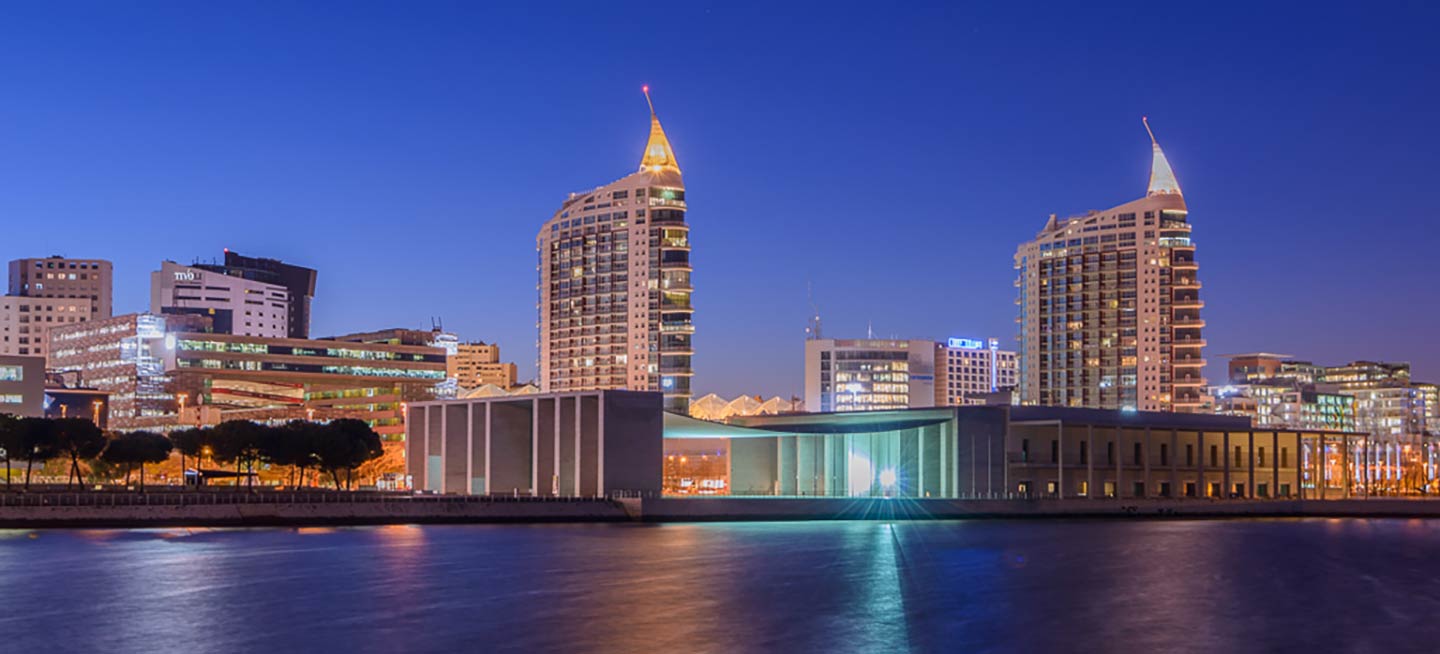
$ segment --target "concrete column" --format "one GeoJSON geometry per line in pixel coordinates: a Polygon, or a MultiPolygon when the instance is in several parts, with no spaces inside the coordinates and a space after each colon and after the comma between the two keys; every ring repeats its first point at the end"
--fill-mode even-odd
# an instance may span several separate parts
{"type": "Polygon", "coordinates": [[[1205,497],[1208,492],[1208,479],[1206,475],[1206,457],[1208,452],[1205,448],[1205,432],[1201,430],[1196,431],[1197,441],[1197,451],[1199,464],[1198,469],[1197,492],[1197,497],[1205,497]]]}
{"type": "Polygon", "coordinates": [[[602,390],[598,395],[598,414],[597,429],[598,433],[597,440],[597,487],[596,492],[597,496],[603,496],[605,492],[605,482],[604,478],[605,466],[605,434],[606,430],[605,417],[605,407],[606,401],[605,394],[602,390]]]}
{"type": "Polygon", "coordinates": [[[1280,486],[1280,443],[1278,431],[1273,431],[1272,434],[1273,441],[1272,446],[1272,488],[1271,493],[1272,497],[1277,496],[1280,486]]]}
{"type": "Polygon", "coordinates": [[[466,428],[465,449],[466,462],[465,469],[465,494],[470,494],[474,492],[473,483],[473,473],[474,429],[474,402],[466,403],[466,420],[467,424],[466,428]]]}
{"type": "Polygon", "coordinates": [[[1151,482],[1150,463],[1151,429],[1148,425],[1144,430],[1141,444],[1142,482],[1145,489],[1144,495],[1148,497],[1152,494],[1149,485],[1151,482]]]}
{"type": "Polygon", "coordinates": [[[530,460],[531,466],[530,490],[532,495],[539,495],[539,439],[540,411],[538,398],[531,398],[531,435],[532,439],[530,460]]]}
{"type": "Polygon", "coordinates": [[[1247,488],[1246,497],[1251,498],[1256,497],[1255,488],[1255,467],[1256,463],[1255,456],[1255,439],[1254,430],[1248,432],[1248,451],[1247,488]]]}
{"type": "Polygon", "coordinates": [[[485,409],[484,414],[484,445],[483,449],[484,453],[484,470],[485,476],[483,490],[484,494],[490,494],[493,488],[491,479],[492,445],[491,437],[492,433],[492,402],[487,401],[484,404],[485,409]]]}
{"type": "Polygon", "coordinates": [[[924,497],[925,493],[925,478],[924,474],[925,464],[925,435],[927,427],[921,427],[916,429],[916,446],[917,450],[916,457],[917,466],[916,479],[916,497],[924,497]]]}
{"type": "Polygon", "coordinates": [[[1222,490],[1221,497],[1226,499],[1231,491],[1231,463],[1230,440],[1230,433],[1228,430],[1223,432],[1222,441],[1222,456],[1224,463],[1222,478],[1222,490]]]}
{"type": "Polygon", "coordinates": [[[1116,426],[1115,431],[1113,450],[1115,454],[1114,458],[1115,474],[1115,480],[1114,484],[1115,492],[1115,498],[1119,499],[1123,497],[1123,463],[1124,457],[1123,434],[1123,428],[1116,426]]]}
{"type": "Polygon", "coordinates": [[[1350,496],[1350,480],[1349,449],[1350,444],[1348,435],[1341,435],[1341,456],[1342,488],[1342,498],[1348,499],[1350,496]]]}
{"type": "Polygon", "coordinates": [[[1179,497],[1183,496],[1183,490],[1180,485],[1178,474],[1178,458],[1179,453],[1178,446],[1178,429],[1171,428],[1170,451],[1170,460],[1169,458],[1170,472],[1171,497],[1179,497]]]}
{"type": "Polygon", "coordinates": [[[1094,468],[1095,451],[1093,437],[1094,426],[1093,425],[1087,425],[1086,440],[1086,448],[1087,458],[1086,462],[1087,470],[1087,499],[1094,499],[1096,491],[1094,468]]]}
{"type": "Polygon", "coordinates": [[[583,458],[581,437],[583,429],[582,416],[583,404],[582,395],[577,394],[574,400],[575,404],[574,413],[574,450],[573,492],[576,497],[583,496],[581,485],[582,473],[582,462],[583,458]]]}
{"type": "Polygon", "coordinates": [[[1063,461],[1064,463],[1064,448],[1063,444],[1064,436],[1064,425],[1063,420],[1057,422],[1056,470],[1057,474],[1056,486],[1057,498],[1063,499],[1065,495],[1064,488],[1063,461]]]}
{"type": "Polygon", "coordinates": [[[447,418],[448,420],[448,412],[443,404],[438,407],[440,415],[440,461],[441,459],[440,469],[439,492],[442,494],[449,492],[447,470],[449,461],[448,456],[448,444],[449,438],[447,418]]]}
{"type": "Polygon", "coordinates": [[[1315,478],[1319,491],[1317,495],[1318,499],[1325,499],[1327,484],[1324,477],[1325,439],[1323,433],[1317,433],[1317,439],[1318,445],[1315,460],[1315,478]]]}

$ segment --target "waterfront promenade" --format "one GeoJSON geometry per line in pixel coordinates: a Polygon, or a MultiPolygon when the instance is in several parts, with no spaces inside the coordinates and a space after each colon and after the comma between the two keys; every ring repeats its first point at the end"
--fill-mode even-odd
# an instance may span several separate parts
{"type": "Polygon", "coordinates": [[[678,497],[606,498],[417,495],[389,492],[299,491],[166,491],[142,493],[107,491],[0,493],[0,528],[52,528],[206,526],[278,526],[483,523],[756,521],[827,520],[1059,519],[1074,518],[1152,519],[1258,517],[1440,517],[1440,500],[1382,498],[1326,500],[1066,499],[926,499],[747,497],[682,498],[678,497]]]}

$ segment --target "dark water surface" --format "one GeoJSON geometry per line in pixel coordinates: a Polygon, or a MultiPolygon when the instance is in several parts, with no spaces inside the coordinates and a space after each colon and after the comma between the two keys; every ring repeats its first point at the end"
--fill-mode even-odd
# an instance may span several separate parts
{"type": "Polygon", "coordinates": [[[1440,651],[1440,520],[1349,520],[853,522],[703,524],[383,527],[345,529],[0,531],[0,652],[432,652],[541,651],[673,652],[1092,651],[1101,652],[1440,651]]]}

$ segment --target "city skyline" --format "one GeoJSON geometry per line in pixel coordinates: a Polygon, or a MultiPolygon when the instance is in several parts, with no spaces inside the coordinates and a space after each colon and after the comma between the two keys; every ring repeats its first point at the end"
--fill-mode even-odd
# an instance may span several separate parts
{"type": "MultiPolygon", "coordinates": [[[[1138,117],[1149,114],[1186,189],[1202,251],[1209,353],[1278,349],[1327,364],[1363,359],[1411,360],[1421,381],[1440,373],[1440,353],[1426,347],[1426,327],[1440,317],[1422,259],[1437,241],[1435,229],[1412,229],[1424,210],[1412,192],[1434,166],[1436,134],[1417,118],[1431,94],[1414,81],[1434,57],[1404,55],[1406,44],[1343,34],[1349,57],[1280,35],[1266,59],[1249,43],[1199,59],[1119,45],[1117,54],[1082,49],[1077,63],[1007,50],[1010,75],[1039,74],[1052,89],[1071,92],[1062,72],[1110,66],[1096,86],[1120,101],[1060,113],[1026,106],[1040,91],[1021,91],[1002,73],[965,67],[998,59],[982,46],[1014,33],[998,17],[937,10],[881,23],[872,62],[823,44],[807,60],[830,56],[806,81],[748,70],[745,57],[723,71],[679,53],[659,60],[607,51],[612,67],[579,75],[579,88],[500,71],[479,71],[487,95],[430,80],[415,68],[455,48],[479,59],[463,25],[439,28],[438,11],[382,27],[385,10],[374,8],[369,20],[339,27],[372,35],[409,27],[433,31],[438,40],[391,63],[375,58],[338,77],[281,70],[283,61],[226,59],[200,45],[197,63],[174,62],[166,74],[195,98],[176,102],[163,83],[138,83],[131,91],[95,76],[180,49],[179,30],[193,19],[234,40],[215,16],[167,17],[153,46],[121,36],[69,56],[87,56],[62,90],[33,72],[18,81],[31,103],[0,110],[0,174],[12,180],[0,198],[0,213],[23,217],[0,253],[6,260],[55,254],[114,260],[115,315],[145,309],[149,274],[164,259],[214,258],[224,247],[321,270],[312,331],[323,336],[386,327],[422,327],[435,315],[463,339],[500,343],[524,380],[534,376],[534,227],[552,212],[557,191],[590,187],[631,163],[644,125],[638,87],[651,83],[692,186],[698,312],[694,394],[799,394],[810,286],[830,337],[893,336],[901,338],[994,337],[1015,348],[1011,253],[1051,212],[1065,218],[1137,197],[1150,163],[1138,117]],[[1216,78],[1202,63],[1258,62],[1257,77],[1286,87],[1216,78]],[[847,65],[898,83],[834,89],[847,65]],[[381,80],[412,95],[368,105],[366,81],[381,80]],[[938,83],[903,64],[922,53],[938,61],[923,71],[961,69],[938,83]],[[1332,75],[1289,69],[1301,56],[1331,58],[1332,75]],[[1344,106],[1348,116],[1295,106],[1322,96],[1344,106]],[[1364,108],[1327,95],[1337,83],[1368,99],[1364,108]],[[829,262],[868,254],[885,264],[838,269],[829,262]],[[930,258],[907,256],[917,243],[951,244],[930,258]],[[994,101],[989,113],[959,103],[969,91],[994,101]],[[122,109],[107,116],[77,110],[81,100],[122,109]],[[1276,115],[1270,93],[1288,93],[1291,116],[1276,115]],[[234,87],[210,82],[208,65],[230,73],[234,87]],[[935,39],[963,28],[972,38],[943,42],[935,39]],[[225,104],[254,100],[254,117],[225,104]],[[389,120],[395,134],[378,136],[373,124],[389,120]],[[120,48],[120,58],[98,62],[106,46],[120,48]],[[1411,234],[1384,242],[1363,234],[1411,234]],[[236,129],[214,131],[216,117],[236,129]]],[[[720,39],[745,11],[680,9],[666,20],[716,21],[701,43],[729,50],[777,38],[772,28],[747,28],[733,44],[720,39]]],[[[45,49],[57,36],[31,23],[47,11],[22,7],[12,43],[46,67],[45,49]]],[[[334,56],[304,45],[295,34],[271,33],[303,61],[319,66],[334,56]]],[[[1172,34],[1176,52],[1221,28],[1202,24],[1172,34]]],[[[798,53],[817,43],[797,37],[774,51],[798,53]]],[[[862,34],[858,22],[830,14],[842,33],[862,34]]],[[[1045,16],[1033,29],[1058,34],[1060,17],[1045,16]]],[[[1140,19],[1162,25],[1176,17],[1152,15],[1140,19]]]]}

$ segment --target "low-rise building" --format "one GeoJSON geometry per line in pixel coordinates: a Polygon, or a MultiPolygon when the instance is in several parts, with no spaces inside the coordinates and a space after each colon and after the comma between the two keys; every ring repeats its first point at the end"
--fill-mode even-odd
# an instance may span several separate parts
{"type": "Polygon", "coordinates": [[[88,298],[30,297],[9,295],[0,297],[0,355],[37,356],[44,357],[48,355],[47,333],[53,327],[71,325],[91,320],[93,300],[88,298]]]}
{"type": "Polygon", "coordinates": [[[490,385],[502,388],[510,388],[516,384],[517,367],[513,362],[501,362],[499,344],[489,344],[482,342],[460,343],[456,346],[456,354],[449,359],[449,375],[456,379],[459,388],[468,390],[490,385]]]}
{"type": "Polygon", "coordinates": [[[42,415],[44,407],[45,361],[43,357],[6,355],[0,354],[0,413],[20,417],[37,417],[42,415]]]}

